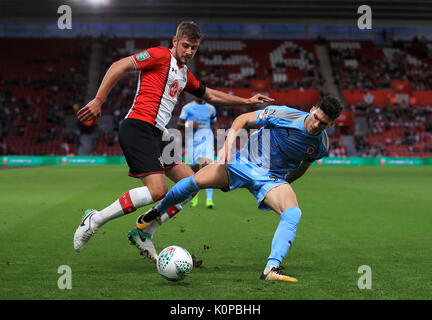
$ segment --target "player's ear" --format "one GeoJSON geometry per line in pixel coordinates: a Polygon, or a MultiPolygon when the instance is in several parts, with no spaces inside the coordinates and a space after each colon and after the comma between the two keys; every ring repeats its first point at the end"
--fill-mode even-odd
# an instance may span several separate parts
{"type": "Polygon", "coordinates": [[[177,43],[178,40],[176,36],[173,36],[172,40],[173,46],[174,47],[176,47],[177,43]]]}

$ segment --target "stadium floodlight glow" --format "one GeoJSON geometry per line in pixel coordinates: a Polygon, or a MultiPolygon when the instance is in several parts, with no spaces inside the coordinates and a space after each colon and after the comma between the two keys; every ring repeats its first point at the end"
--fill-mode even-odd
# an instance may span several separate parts
{"type": "Polygon", "coordinates": [[[96,5],[103,5],[101,4],[105,5],[109,3],[109,0],[86,0],[90,3],[96,5]]]}

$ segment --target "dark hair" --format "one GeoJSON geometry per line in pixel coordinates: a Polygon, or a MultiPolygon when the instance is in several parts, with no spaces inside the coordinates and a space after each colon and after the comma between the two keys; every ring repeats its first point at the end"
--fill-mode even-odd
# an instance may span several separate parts
{"type": "Polygon", "coordinates": [[[336,98],[330,96],[326,96],[322,98],[321,98],[317,104],[316,107],[320,109],[332,120],[333,120],[337,119],[342,112],[343,108],[339,100],[336,98]]]}
{"type": "Polygon", "coordinates": [[[195,22],[191,21],[182,21],[178,26],[176,32],[176,36],[178,40],[183,39],[181,38],[185,37],[189,40],[194,42],[197,41],[201,41],[203,37],[203,34],[198,26],[195,22]]]}

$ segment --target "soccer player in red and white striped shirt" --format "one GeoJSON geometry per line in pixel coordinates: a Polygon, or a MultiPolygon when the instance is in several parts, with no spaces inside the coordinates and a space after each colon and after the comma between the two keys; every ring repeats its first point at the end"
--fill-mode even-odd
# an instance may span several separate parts
{"type": "MultiPolygon", "coordinates": [[[[79,121],[97,121],[101,115],[102,105],[112,88],[125,72],[135,71],[139,72],[137,90],[134,101],[119,130],[119,141],[129,168],[129,176],[141,179],[144,186],[131,189],[103,210],[86,210],[83,218],[74,235],[74,247],[76,251],[81,251],[91,237],[102,225],[111,220],[130,213],[141,207],[155,202],[163,198],[167,192],[166,176],[175,182],[194,174],[190,167],[181,161],[181,155],[177,155],[167,163],[163,156],[162,151],[169,141],[164,141],[163,134],[179,95],[183,90],[214,105],[253,105],[274,100],[261,94],[248,98],[239,97],[206,87],[196,79],[186,66],[193,58],[198,49],[202,39],[202,34],[199,28],[194,22],[186,21],[178,25],[172,48],[155,47],[122,59],[113,63],[105,75],[94,99],[76,113],[79,121]]],[[[129,236],[131,241],[136,243],[139,249],[150,258],[156,258],[156,253],[152,241],[152,234],[138,232],[129,236]]],[[[178,207],[169,212],[169,218],[177,213],[182,207],[178,207]]]]}

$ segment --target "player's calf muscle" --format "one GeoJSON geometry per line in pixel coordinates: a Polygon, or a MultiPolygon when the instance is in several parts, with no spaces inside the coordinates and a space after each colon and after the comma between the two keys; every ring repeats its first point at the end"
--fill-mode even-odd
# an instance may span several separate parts
{"type": "Polygon", "coordinates": [[[154,202],[155,202],[161,199],[167,194],[168,190],[167,186],[165,185],[155,185],[157,186],[151,185],[153,186],[147,186],[154,202]]]}
{"type": "Polygon", "coordinates": [[[194,171],[187,165],[183,163],[182,163],[166,171],[166,176],[170,179],[175,183],[185,178],[193,175],[194,171]]]}
{"type": "Polygon", "coordinates": [[[168,190],[166,183],[164,180],[160,181],[156,180],[147,180],[143,179],[142,181],[147,187],[154,202],[159,200],[161,199],[167,194],[168,190]]]}

